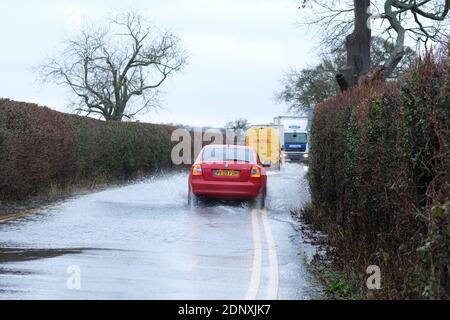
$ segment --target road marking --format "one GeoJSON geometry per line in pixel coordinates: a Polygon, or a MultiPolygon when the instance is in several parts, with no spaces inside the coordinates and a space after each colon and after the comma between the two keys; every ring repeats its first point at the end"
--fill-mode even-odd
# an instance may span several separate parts
{"type": "Polygon", "coordinates": [[[269,258],[270,266],[270,275],[269,279],[267,299],[270,300],[275,300],[278,298],[279,282],[279,276],[278,259],[275,241],[274,241],[268,217],[267,209],[262,209],[262,219],[266,236],[266,240],[268,245],[269,258]]]}
{"type": "Polygon", "coordinates": [[[252,209],[251,213],[252,221],[253,246],[254,247],[253,258],[253,264],[250,284],[246,295],[245,300],[256,300],[260,285],[261,278],[262,262],[262,251],[257,213],[257,209],[252,209]]]}
{"type": "Polygon", "coordinates": [[[4,223],[24,217],[34,213],[34,210],[26,210],[24,211],[23,211],[13,214],[6,215],[1,218],[0,219],[0,223],[4,223]]]}
{"type": "Polygon", "coordinates": [[[19,219],[27,216],[32,215],[38,212],[38,210],[40,210],[50,207],[48,206],[44,206],[44,207],[26,210],[21,211],[13,214],[4,215],[1,217],[0,218],[0,224],[2,224],[10,221],[19,219]]]}

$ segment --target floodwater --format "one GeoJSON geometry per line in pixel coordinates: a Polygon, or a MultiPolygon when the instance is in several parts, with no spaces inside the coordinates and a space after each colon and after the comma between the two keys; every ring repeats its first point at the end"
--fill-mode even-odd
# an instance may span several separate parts
{"type": "Polygon", "coordinates": [[[306,262],[315,251],[314,247],[306,242],[289,211],[308,201],[309,195],[304,176],[307,168],[301,164],[287,163],[280,172],[269,172],[266,210],[255,210],[246,202],[205,201],[194,207],[187,205],[187,173],[173,173],[127,186],[114,188],[72,198],[36,212],[32,215],[0,225],[0,299],[267,299],[312,299],[320,297],[321,289],[307,269],[306,262]]]}

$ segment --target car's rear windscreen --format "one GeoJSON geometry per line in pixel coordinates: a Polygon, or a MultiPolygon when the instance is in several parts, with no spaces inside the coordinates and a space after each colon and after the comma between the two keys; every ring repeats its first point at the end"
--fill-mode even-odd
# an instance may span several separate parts
{"type": "Polygon", "coordinates": [[[254,158],[253,153],[250,149],[236,148],[216,147],[218,148],[206,148],[203,153],[203,161],[230,161],[243,162],[247,162],[254,163],[254,158]]]}

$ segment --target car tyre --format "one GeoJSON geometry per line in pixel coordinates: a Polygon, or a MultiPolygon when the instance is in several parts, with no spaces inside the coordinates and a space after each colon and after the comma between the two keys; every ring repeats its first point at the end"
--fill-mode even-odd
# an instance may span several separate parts
{"type": "Polygon", "coordinates": [[[266,195],[266,190],[260,190],[257,196],[254,200],[253,203],[255,208],[258,209],[265,209],[266,195]]]}
{"type": "Polygon", "coordinates": [[[198,202],[198,197],[191,191],[189,191],[188,194],[188,205],[192,207],[193,207],[197,206],[198,202]]]}

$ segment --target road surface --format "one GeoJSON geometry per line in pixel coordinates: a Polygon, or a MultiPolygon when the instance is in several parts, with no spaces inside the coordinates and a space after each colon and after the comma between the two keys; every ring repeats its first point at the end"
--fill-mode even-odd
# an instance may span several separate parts
{"type": "Polygon", "coordinates": [[[131,185],[114,188],[72,198],[11,221],[0,223],[0,299],[295,299],[312,299],[320,297],[320,288],[308,272],[305,262],[316,249],[304,241],[295,221],[290,216],[289,209],[302,205],[309,198],[304,175],[307,168],[299,164],[286,164],[282,171],[272,173],[268,179],[267,210],[255,210],[247,202],[233,202],[207,201],[194,208],[187,205],[187,174],[178,172],[131,185]]]}

